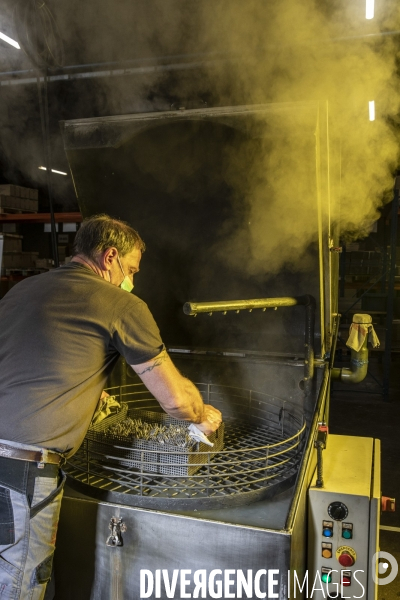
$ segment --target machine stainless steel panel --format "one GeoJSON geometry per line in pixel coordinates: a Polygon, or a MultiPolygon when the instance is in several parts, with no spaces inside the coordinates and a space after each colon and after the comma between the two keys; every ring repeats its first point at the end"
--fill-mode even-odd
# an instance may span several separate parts
{"type": "Polygon", "coordinates": [[[362,597],[374,598],[376,587],[371,578],[371,560],[377,544],[376,509],[376,488],[380,488],[380,482],[376,480],[379,475],[372,465],[380,463],[380,446],[371,438],[329,435],[327,449],[323,452],[324,476],[324,485],[320,488],[316,487],[316,478],[314,478],[309,491],[309,523],[308,542],[309,554],[308,565],[309,589],[315,584],[314,599],[321,600],[327,596],[327,589],[333,597],[338,593],[351,598],[362,597]],[[371,509],[376,517],[371,520],[371,509]],[[318,574],[322,581],[321,587],[318,574]]]}
{"type": "MultiPolygon", "coordinates": [[[[140,599],[140,570],[148,570],[155,576],[156,570],[167,569],[171,580],[174,570],[188,570],[192,582],[194,572],[205,569],[208,575],[215,569],[241,571],[246,575],[248,569],[252,571],[253,581],[257,571],[270,568],[280,572],[274,576],[279,582],[274,590],[282,600],[287,597],[287,569],[290,552],[290,536],[287,532],[270,530],[266,527],[253,527],[249,525],[228,524],[214,519],[169,514],[67,497],[64,501],[62,518],[60,525],[56,569],[57,600],[136,600],[140,599]],[[117,547],[106,546],[106,541],[110,533],[109,524],[112,517],[122,518],[127,530],[122,534],[123,546],[117,547]],[[60,568],[61,563],[68,564],[68,569],[60,568]],[[74,582],[70,579],[73,572],[74,582]]],[[[260,577],[260,591],[266,593],[267,579],[265,575],[260,577]]],[[[179,578],[173,598],[182,598],[179,578]]],[[[150,597],[168,598],[163,585],[159,596],[154,592],[150,597]]],[[[278,519],[281,508],[275,504],[274,517],[278,519]]],[[[260,519],[264,508],[256,507],[260,519]]],[[[280,499],[283,507],[287,506],[287,498],[280,499]]],[[[193,591],[193,584],[187,587],[187,592],[193,591]]],[[[240,514],[235,514],[235,520],[240,520],[240,514]]],[[[207,592],[206,598],[214,597],[207,592]]],[[[269,519],[264,515],[264,523],[269,519]]]]}

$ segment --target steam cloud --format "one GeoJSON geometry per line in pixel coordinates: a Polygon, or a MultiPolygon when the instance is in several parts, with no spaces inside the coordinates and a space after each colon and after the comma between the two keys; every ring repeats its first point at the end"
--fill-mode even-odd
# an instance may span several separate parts
{"type": "MultiPolygon", "coordinates": [[[[379,209],[392,198],[393,176],[399,157],[399,146],[397,118],[399,106],[399,35],[392,32],[400,21],[399,3],[388,4],[369,22],[365,17],[365,3],[282,0],[273,2],[228,0],[196,2],[163,4],[163,10],[154,11],[154,2],[147,8],[153,16],[147,39],[148,54],[210,52],[220,59],[203,64],[201,71],[158,76],[141,89],[145,95],[152,89],[152,100],[156,103],[165,94],[185,100],[208,98],[215,104],[225,106],[243,104],[294,103],[286,118],[272,123],[266,117],[265,132],[257,144],[244,142],[240,148],[227,148],[223,161],[228,185],[233,188],[237,206],[246,207],[246,216],[242,224],[218,243],[215,249],[233,267],[245,259],[247,271],[253,275],[279,272],[282,266],[308,269],[308,249],[317,238],[315,151],[321,153],[322,219],[329,219],[348,239],[365,235],[379,215],[379,209]],[[319,103],[322,148],[316,150],[313,130],[305,129],[298,106],[306,102],[319,103]],[[376,120],[370,122],[368,108],[371,100],[375,100],[376,120]],[[329,142],[329,166],[324,160],[329,142]],[[329,191],[325,173],[329,170],[329,191]]],[[[108,96],[112,107],[120,109],[121,96],[110,85],[108,96]]]]}
{"type": "MultiPolygon", "coordinates": [[[[208,73],[216,89],[235,95],[241,89],[246,90],[248,103],[279,102],[319,102],[322,108],[328,103],[329,117],[327,122],[323,109],[320,126],[324,131],[329,125],[330,179],[330,211],[327,205],[327,194],[323,195],[322,217],[340,225],[341,232],[353,237],[362,236],[379,216],[379,208],[392,197],[393,174],[399,158],[398,131],[394,125],[399,106],[399,36],[386,34],[400,22],[399,6],[386,7],[386,15],[377,15],[373,21],[365,21],[365,6],[363,2],[354,3],[352,8],[346,3],[284,0],[273,3],[250,1],[240,5],[235,2],[218,3],[211,12],[207,4],[203,5],[203,21],[210,47],[215,47],[221,39],[227,49],[238,56],[238,60],[208,73]],[[369,121],[368,105],[371,100],[375,101],[376,121],[369,121]]],[[[315,182],[301,122],[294,108],[294,116],[280,121],[278,130],[269,129],[258,155],[244,152],[232,166],[232,179],[236,185],[236,193],[244,195],[249,209],[248,227],[251,241],[248,256],[248,267],[251,272],[277,272],[284,265],[307,266],[307,247],[316,240],[315,202],[310,198],[315,192],[315,182]]],[[[234,250],[245,236],[242,230],[230,240],[231,257],[235,256],[234,250]]]]}
{"type": "MultiPolygon", "coordinates": [[[[187,0],[149,0],[145,3],[120,0],[117,11],[110,13],[110,4],[88,2],[85,9],[92,17],[77,19],[73,6],[50,3],[64,40],[68,64],[78,64],[84,49],[86,61],[117,60],[128,57],[160,57],[170,55],[198,55],[212,54],[216,60],[205,61],[200,69],[150,73],[143,75],[105,78],[90,85],[83,81],[82,88],[72,86],[67,106],[61,106],[64,96],[58,98],[53,83],[50,92],[55,133],[59,118],[75,118],[168,108],[168,103],[178,99],[189,108],[191,100],[207,99],[213,105],[320,102],[320,128],[327,130],[323,112],[328,101],[329,113],[331,223],[340,223],[340,230],[351,236],[363,235],[379,215],[379,208],[390,199],[394,173],[399,157],[398,132],[400,35],[390,35],[400,21],[400,8],[398,2],[377,6],[374,20],[366,21],[364,0],[349,3],[342,0],[276,0],[272,3],[261,0],[187,0]],[[376,120],[369,122],[368,103],[375,100],[376,120]]],[[[247,208],[242,228],[230,232],[216,249],[233,263],[238,263],[238,248],[245,248],[248,271],[255,273],[266,270],[275,274],[285,265],[307,268],[307,248],[316,241],[315,184],[310,145],[295,109],[276,125],[267,124],[265,136],[256,143],[228,149],[224,158],[227,183],[233,188],[235,199],[247,208]]],[[[32,164],[30,176],[36,174],[40,143],[38,135],[37,143],[30,140],[21,156],[25,164],[32,164]]],[[[37,105],[34,89],[26,93],[26,103],[37,105]]],[[[23,118],[18,116],[12,128],[21,134],[23,118]]],[[[328,218],[328,208],[324,192],[323,218],[328,218]]],[[[19,100],[19,116],[24,114],[24,100],[19,100]]]]}

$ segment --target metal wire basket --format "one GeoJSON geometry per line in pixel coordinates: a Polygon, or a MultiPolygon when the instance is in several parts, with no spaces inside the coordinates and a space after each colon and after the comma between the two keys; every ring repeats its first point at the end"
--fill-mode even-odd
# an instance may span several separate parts
{"type": "MultiPolygon", "coordinates": [[[[160,474],[182,476],[191,476],[210,458],[223,448],[224,432],[224,424],[215,432],[208,437],[214,445],[211,451],[205,443],[193,442],[189,447],[183,448],[170,443],[162,444],[151,440],[137,439],[128,440],[124,437],[108,433],[108,429],[116,423],[115,418],[112,423],[107,423],[108,417],[103,422],[103,428],[101,432],[90,429],[86,437],[88,452],[93,454],[106,454],[111,443],[114,447],[115,462],[120,457],[119,465],[134,469],[135,468],[145,472],[154,472],[160,474]]],[[[128,416],[133,419],[142,419],[147,422],[151,423],[187,425],[185,421],[174,419],[165,413],[136,409],[125,410],[124,418],[128,416]]],[[[128,406],[125,402],[121,406],[128,406]]]]}
{"type": "MultiPolygon", "coordinates": [[[[237,505],[260,499],[281,489],[293,481],[298,471],[305,439],[306,424],[299,407],[285,400],[265,393],[233,387],[210,384],[196,384],[205,401],[222,410],[225,427],[223,448],[201,448],[191,456],[191,452],[166,449],[134,448],[125,440],[102,439],[100,446],[95,432],[89,432],[77,453],[69,459],[65,467],[68,475],[78,484],[86,486],[85,490],[99,497],[119,503],[160,508],[185,508],[192,507],[214,508],[233,504],[237,505]]],[[[129,415],[136,410],[163,414],[158,404],[142,383],[106,390],[122,402],[127,403],[129,415]]]]}

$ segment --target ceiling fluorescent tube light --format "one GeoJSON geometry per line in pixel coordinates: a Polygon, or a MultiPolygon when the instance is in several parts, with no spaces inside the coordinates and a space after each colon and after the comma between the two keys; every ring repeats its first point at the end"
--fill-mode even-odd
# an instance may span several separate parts
{"type": "MultiPolygon", "coordinates": [[[[66,176],[68,173],[53,169],[51,169],[51,172],[62,175],[66,176]]],[[[46,167],[42,166],[37,167],[41,170],[47,170],[46,167]]]]}
{"type": "Polygon", "coordinates": [[[374,18],[374,0],[366,0],[366,19],[370,20],[374,18]]]}
{"type": "Polygon", "coordinates": [[[1,39],[11,45],[18,49],[20,49],[20,47],[18,43],[14,40],[10,38],[6,35],[0,32],[0,39],[1,39]]]}
{"type": "Polygon", "coordinates": [[[369,101],[369,119],[370,121],[374,121],[375,119],[375,102],[373,101],[369,101]]]}

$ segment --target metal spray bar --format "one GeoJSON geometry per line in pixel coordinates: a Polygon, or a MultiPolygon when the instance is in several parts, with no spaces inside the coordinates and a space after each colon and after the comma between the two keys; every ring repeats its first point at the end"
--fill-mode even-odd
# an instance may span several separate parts
{"type": "Polygon", "coordinates": [[[193,316],[201,313],[224,312],[246,310],[261,309],[265,311],[268,308],[272,308],[276,309],[280,307],[294,306],[300,303],[297,298],[287,297],[282,297],[280,298],[268,298],[244,300],[238,300],[214,302],[208,302],[194,303],[188,302],[184,304],[183,311],[186,315],[193,316]]]}
{"type": "Polygon", "coordinates": [[[303,305],[306,311],[305,334],[305,342],[304,379],[305,393],[308,394],[311,389],[311,382],[314,372],[314,335],[316,303],[314,297],[310,295],[305,295],[297,297],[289,297],[267,298],[244,300],[237,300],[213,302],[200,302],[202,303],[188,302],[183,305],[183,312],[189,316],[196,316],[201,313],[207,313],[211,316],[213,312],[222,312],[225,314],[229,311],[234,311],[238,313],[242,310],[246,310],[250,312],[254,309],[261,309],[264,311],[268,308],[276,309],[282,307],[290,307],[298,305],[303,305]]]}

